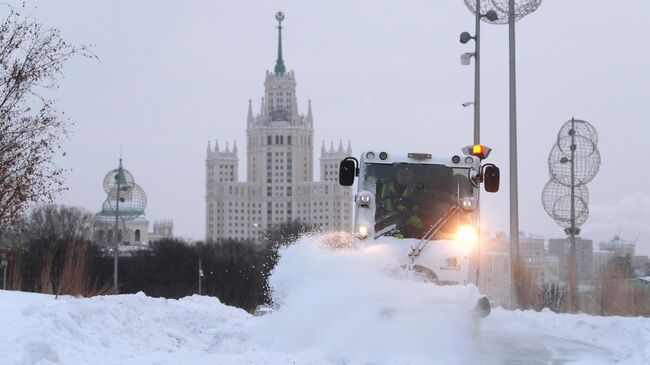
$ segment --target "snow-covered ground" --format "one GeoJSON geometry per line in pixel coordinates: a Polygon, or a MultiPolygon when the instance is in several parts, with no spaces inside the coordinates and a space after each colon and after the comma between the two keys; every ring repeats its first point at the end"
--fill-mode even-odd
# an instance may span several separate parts
{"type": "Polygon", "coordinates": [[[259,317],[222,304],[215,298],[194,296],[176,300],[151,298],[142,294],[97,297],[82,299],[17,292],[0,291],[0,364],[337,364],[564,364],[650,364],[650,319],[555,314],[549,311],[542,312],[494,310],[490,316],[476,324],[470,312],[479,294],[473,286],[441,287],[400,277],[393,269],[398,263],[394,252],[388,244],[357,250],[330,250],[319,246],[316,239],[304,238],[296,245],[285,250],[270,281],[278,307],[273,313],[259,317]]]}

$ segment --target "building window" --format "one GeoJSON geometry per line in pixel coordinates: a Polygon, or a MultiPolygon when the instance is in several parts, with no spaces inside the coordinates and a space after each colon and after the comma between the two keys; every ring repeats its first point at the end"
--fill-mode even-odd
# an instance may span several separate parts
{"type": "Polygon", "coordinates": [[[287,136],[287,144],[290,145],[292,144],[292,140],[291,136],[287,136]]]}
{"type": "Polygon", "coordinates": [[[272,136],[267,136],[267,145],[271,145],[272,143],[272,136]]]}
{"type": "Polygon", "coordinates": [[[141,241],[141,233],[139,229],[136,229],[135,232],[134,237],[134,241],[137,242],[141,241]]]}

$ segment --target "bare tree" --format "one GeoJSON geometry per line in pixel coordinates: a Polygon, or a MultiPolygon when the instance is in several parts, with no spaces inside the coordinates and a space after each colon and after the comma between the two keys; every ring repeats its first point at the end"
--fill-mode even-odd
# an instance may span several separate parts
{"type": "Polygon", "coordinates": [[[63,169],[53,163],[54,156],[61,152],[61,141],[67,137],[70,123],[55,107],[55,100],[45,94],[58,87],[57,78],[61,73],[64,63],[71,57],[77,54],[93,57],[85,46],[77,47],[70,45],[63,40],[58,30],[46,27],[12,9],[6,17],[0,21],[0,231],[12,224],[25,210],[30,203],[52,201],[53,197],[63,189],[63,169]]]}
{"type": "Polygon", "coordinates": [[[94,215],[90,212],[82,208],[70,206],[58,205],[43,205],[35,208],[31,211],[27,225],[25,234],[29,239],[46,241],[53,240],[59,240],[64,242],[68,242],[81,239],[91,239],[94,219],[94,215]]]}

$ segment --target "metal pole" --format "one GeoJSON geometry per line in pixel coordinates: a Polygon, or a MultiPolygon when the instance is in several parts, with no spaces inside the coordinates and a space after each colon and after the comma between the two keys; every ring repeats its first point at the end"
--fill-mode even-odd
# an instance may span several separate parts
{"type": "Polygon", "coordinates": [[[7,270],[7,262],[5,261],[3,261],[3,290],[6,290],[6,286],[7,270]]]}
{"type": "Polygon", "coordinates": [[[201,295],[202,295],[202,273],[201,258],[199,258],[198,263],[199,270],[198,271],[198,294],[201,295]]]}
{"type": "Polygon", "coordinates": [[[519,232],[518,209],[518,193],[517,158],[516,93],[515,43],[515,21],[514,0],[509,0],[508,20],[509,36],[509,136],[510,154],[509,158],[510,170],[509,178],[510,188],[510,257],[512,285],[511,286],[512,302],[512,307],[516,307],[517,303],[515,295],[515,289],[514,266],[519,257],[519,232]]]}
{"type": "Polygon", "coordinates": [[[480,21],[481,15],[480,4],[480,0],[476,0],[476,4],[475,35],[475,79],[474,102],[474,145],[480,144],[480,21]]]}
{"type": "MultiPolygon", "coordinates": [[[[475,79],[474,102],[474,134],[473,139],[474,145],[480,144],[480,21],[481,17],[480,0],[476,0],[475,23],[475,79]]],[[[480,210],[481,206],[479,205],[478,225],[479,243],[476,258],[476,285],[479,286],[480,264],[481,254],[480,239],[481,235],[480,228],[480,210]]],[[[477,193],[480,195],[480,188],[477,193]]]]}
{"type": "Polygon", "coordinates": [[[570,146],[571,154],[571,236],[571,256],[574,261],[576,257],[576,247],[575,236],[576,232],[575,215],[575,162],[574,164],[575,156],[575,137],[574,120],[572,117],[570,133],[571,139],[571,148],[570,146]]]}
{"type": "Polygon", "coordinates": [[[118,175],[116,178],[117,185],[116,198],[115,221],[114,226],[114,278],[113,282],[114,288],[114,292],[116,295],[119,291],[118,286],[118,254],[119,246],[118,242],[119,214],[119,205],[120,199],[121,183],[119,177],[120,172],[118,169],[118,175]]]}
{"type": "Polygon", "coordinates": [[[577,307],[577,293],[578,271],[576,257],[576,242],[575,203],[575,148],[576,150],[575,141],[575,130],[574,128],[575,122],[572,117],[570,133],[571,139],[571,144],[570,148],[571,152],[571,202],[570,207],[571,213],[570,217],[571,221],[570,242],[570,261],[569,263],[570,267],[568,271],[572,273],[571,281],[569,286],[571,291],[570,296],[570,302],[571,306],[570,311],[574,312],[577,307]]]}

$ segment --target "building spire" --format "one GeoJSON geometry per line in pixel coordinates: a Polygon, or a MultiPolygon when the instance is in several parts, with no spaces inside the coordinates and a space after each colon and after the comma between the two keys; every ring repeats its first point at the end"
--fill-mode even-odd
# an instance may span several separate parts
{"type": "Polygon", "coordinates": [[[252,101],[250,98],[249,101],[248,108],[247,121],[249,125],[253,124],[253,120],[254,120],[253,116],[252,105],[252,101]]]}
{"type": "Polygon", "coordinates": [[[285,67],[282,54],[282,43],[281,32],[282,28],[281,24],[285,17],[283,11],[278,11],[275,16],[275,17],[278,22],[278,53],[275,68],[274,70],[276,75],[283,75],[285,72],[285,67]]]}

